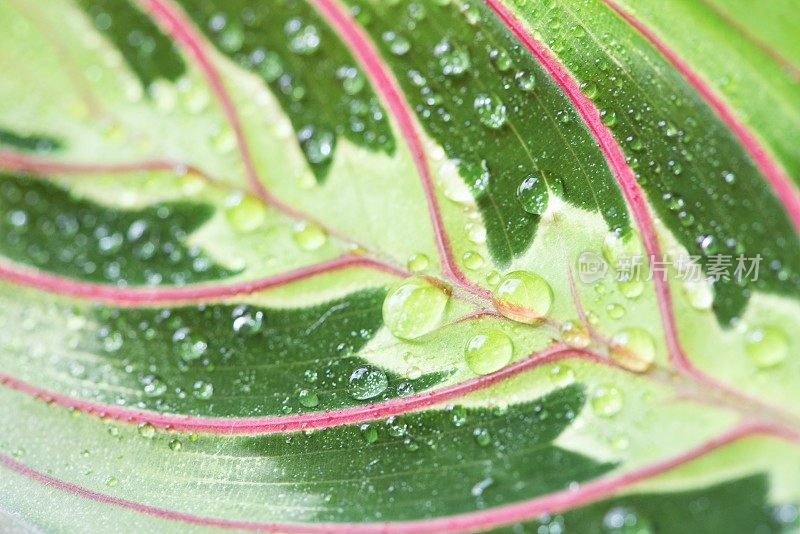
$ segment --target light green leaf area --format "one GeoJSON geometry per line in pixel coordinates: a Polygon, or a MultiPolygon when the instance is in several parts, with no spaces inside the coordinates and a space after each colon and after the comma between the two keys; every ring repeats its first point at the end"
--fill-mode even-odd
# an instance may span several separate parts
{"type": "MultiPolygon", "coordinates": [[[[10,0],[0,3],[0,66],[15,75],[0,79],[0,130],[0,529],[205,531],[206,525],[296,527],[395,522],[474,518],[474,529],[507,528],[514,532],[673,532],[684,522],[690,532],[782,531],[797,527],[800,355],[800,249],[793,224],[736,137],[674,68],[631,27],[600,1],[503,2],[577,80],[622,149],[644,195],[643,205],[628,206],[602,149],[561,86],[483,2],[257,1],[10,0]],[[644,257],[653,238],[672,261],[707,269],[714,253],[763,257],[758,281],[683,280],[674,263],[660,285],[650,277],[622,281],[616,271],[627,258],[644,257]],[[517,505],[535,508],[515,526],[501,507],[517,505]],[[147,10],[157,4],[178,18],[179,32],[147,10]],[[642,207],[653,214],[654,235],[642,235],[642,207]],[[594,277],[587,260],[607,269],[594,277]]],[[[659,12],[639,2],[634,12],[716,87],[789,171],[795,166],[796,88],[753,41],[727,39],[711,4],[679,2],[659,12]],[[718,60],[712,49],[743,64],[718,60]]],[[[792,44],[766,37],[761,25],[742,22],[761,40],[791,56],[792,44]]],[[[728,2],[726,14],[741,20],[739,3],[728,2]]]]}

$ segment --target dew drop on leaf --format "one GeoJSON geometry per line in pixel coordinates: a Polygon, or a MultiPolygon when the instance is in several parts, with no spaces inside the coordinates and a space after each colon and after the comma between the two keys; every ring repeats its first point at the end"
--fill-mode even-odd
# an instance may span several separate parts
{"type": "Polygon", "coordinates": [[[363,438],[365,442],[369,444],[374,443],[378,440],[378,432],[376,427],[370,424],[365,423],[360,426],[360,431],[363,438]]]}
{"type": "Polygon", "coordinates": [[[305,388],[300,390],[297,395],[299,403],[303,406],[309,408],[316,407],[319,403],[319,398],[317,393],[313,389],[309,389],[305,388]]]}
{"type": "Polygon", "coordinates": [[[212,383],[206,382],[202,380],[197,380],[193,385],[193,394],[196,398],[204,400],[210,399],[212,397],[214,389],[212,383]]]}
{"type": "Polygon", "coordinates": [[[176,451],[180,450],[182,447],[182,443],[179,439],[175,438],[173,438],[169,443],[168,445],[171,450],[176,451]]]}
{"type": "Polygon", "coordinates": [[[747,332],[745,340],[745,348],[748,355],[751,359],[758,367],[763,369],[772,367],[777,365],[784,361],[787,355],[789,346],[788,341],[785,335],[780,329],[770,326],[763,326],[751,330],[747,332]]]}
{"type": "Polygon", "coordinates": [[[553,383],[559,386],[564,386],[573,383],[575,379],[575,372],[569,367],[562,364],[557,364],[550,368],[549,377],[553,383]]]}
{"type": "Polygon", "coordinates": [[[302,250],[309,251],[317,250],[325,244],[327,240],[327,235],[323,229],[314,223],[306,222],[300,222],[294,225],[293,236],[296,243],[302,250]]]}
{"type": "Polygon", "coordinates": [[[611,341],[612,343],[610,354],[613,359],[622,366],[629,370],[636,372],[643,372],[651,367],[655,359],[656,347],[652,336],[646,331],[640,328],[634,327],[622,329],[614,335],[611,341]]]}
{"type": "Polygon", "coordinates": [[[561,338],[564,343],[575,348],[585,348],[590,344],[591,340],[588,330],[581,322],[567,320],[560,327],[561,338]]]}
{"type": "Polygon", "coordinates": [[[471,64],[471,59],[468,50],[452,42],[448,39],[444,39],[435,46],[433,52],[434,56],[438,58],[442,73],[447,76],[459,76],[465,73],[469,68],[471,64]]]}
{"type": "Polygon", "coordinates": [[[504,126],[507,120],[507,112],[505,104],[496,97],[486,94],[479,94],[474,101],[474,108],[477,113],[478,118],[483,125],[491,129],[498,129],[504,126]]]}
{"type": "Polygon", "coordinates": [[[530,93],[534,91],[536,86],[536,79],[533,73],[526,71],[520,71],[516,73],[515,78],[516,83],[520,90],[530,93]]]}
{"type": "Polygon", "coordinates": [[[150,439],[154,437],[156,432],[155,427],[151,424],[146,422],[138,425],[137,431],[139,435],[145,438],[150,439]]]}
{"type": "Polygon", "coordinates": [[[624,307],[617,303],[609,303],[606,307],[606,313],[610,318],[615,319],[620,319],[624,316],[626,311],[624,307]]]}
{"type": "Polygon", "coordinates": [[[353,399],[362,400],[370,399],[376,397],[385,391],[388,386],[388,380],[386,375],[382,370],[369,366],[360,366],[353,371],[348,381],[348,392],[353,399]]]}
{"type": "Polygon", "coordinates": [[[407,261],[407,267],[410,272],[414,273],[418,273],[423,271],[427,269],[429,265],[429,260],[428,256],[423,253],[415,253],[410,256],[407,261]]]}
{"type": "Polygon", "coordinates": [[[403,281],[388,293],[383,305],[383,316],[385,325],[395,337],[402,339],[416,339],[434,330],[440,323],[450,296],[441,288],[434,285],[426,278],[421,276],[416,276],[403,281]]]}
{"type": "Polygon", "coordinates": [[[478,375],[483,375],[495,372],[506,366],[513,356],[513,342],[504,332],[497,330],[489,330],[476,335],[469,340],[465,349],[465,357],[467,364],[471,371],[478,375]]]}
{"type": "Polygon", "coordinates": [[[228,221],[237,232],[244,233],[252,232],[264,223],[266,217],[266,213],[262,204],[253,197],[241,195],[237,195],[226,202],[225,214],[228,221]]]}
{"type": "Polygon", "coordinates": [[[553,290],[546,280],[537,274],[527,271],[514,271],[503,276],[494,294],[494,303],[500,313],[512,320],[528,324],[535,324],[547,315],[553,303],[553,290]]]}
{"type": "Polygon", "coordinates": [[[594,391],[591,397],[591,405],[593,410],[598,416],[605,417],[611,417],[619,413],[623,406],[623,395],[615,386],[608,384],[599,387],[594,391]]]}
{"type": "Polygon", "coordinates": [[[471,270],[476,270],[481,268],[484,264],[484,259],[481,254],[475,251],[466,251],[462,257],[465,267],[471,270]]]}
{"type": "Polygon", "coordinates": [[[547,208],[549,196],[547,185],[542,178],[534,174],[530,174],[521,182],[517,189],[517,197],[522,207],[526,212],[537,215],[543,214],[547,208]]]}

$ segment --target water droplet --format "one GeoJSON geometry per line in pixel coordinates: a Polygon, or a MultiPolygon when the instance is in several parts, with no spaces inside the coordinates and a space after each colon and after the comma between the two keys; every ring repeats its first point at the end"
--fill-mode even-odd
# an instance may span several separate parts
{"type": "Polygon", "coordinates": [[[625,314],[625,308],[621,305],[617,303],[609,303],[606,307],[606,312],[608,316],[613,319],[621,319],[625,314]]]}
{"type": "Polygon", "coordinates": [[[301,55],[311,55],[320,47],[320,37],[316,26],[309,24],[305,26],[299,18],[293,18],[286,23],[285,28],[287,36],[290,38],[288,45],[290,50],[301,55]]]}
{"type": "Polygon", "coordinates": [[[500,313],[509,318],[516,321],[529,324],[534,324],[546,316],[550,309],[553,301],[553,292],[547,281],[537,274],[526,271],[516,271],[507,274],[503,277],[494,293],[494,303],[500,313]]]}
{"type": "Polygon", "coordinates": [[[235,333],[243,335],[253,335],[261,331],[263,327],[264,313],[260,310],[253,310],[248,307],[243,305],[235,308],[232,314],[233,320],[232,327],[235,333]]]}
{"type": "Polygon", "coordinates": [[[110,487],[114,487],[117,486],[119,481],[117,477],[113,476],[111,476],[106,479],[106,486],[110,487]]]}
{"type": "Polygon", "coordinates": [[[573,383],[575,379],[575,372],[569,367],[565,365],[559,364],[553,366],[550,370],[549,375],[552,382],[559,386],[564,386],[573,383]]]}
{"type": "Polygon", "coordinates": [[[210,399],[212,397],[214,389],[213,384],[206,382],[202,380],[197,380],[193,385],[193,394],[196,398],[204,400],[210,399]]]}
{"type": "Polygon", "coordinates": [[[313,223],[307,222],[299,222],[294,225],[293,237],[298,246],[305,251],[313,251],[318,249],[326,243],[327,239],[327,235],[321,227],[313,223]]]}
{"type": "Polygon", "coordinates": [[[372,425],[365,423],[360,426],[361,435],[366,443],[370,444],[375,443],[378,439],[378,433],[377,428],[372,425]]]}
{"type": "Polygon", "coordinates": [[[482,428],[475,428],[473,431],[473,436],[475,437],[476,441],[480,446],[484,447],[489,445],[492,441],[491,434],[486,429],[482,428]]]}
{"type": "Polygon", "coordinates": [[[169,443],[168,445],[171,450],[176,451],[180,450],[182,447],[182,443],[179,439],[175,438],[173,438],[169,443]]]}
{"type": "Polygon", "coordinates": [[[150,397],[159,397],[167,391],[168,387],[160,377],[150,374],[140,378],[140,382],[142,385],[145,396],[150,397]]]}
{"type": "Polygon", "coordinates": [[[314,390],[310,389],[303,389],[298,392],[298,400],[303,407],[311,408],[316,407],[319,403],[319,398],[317,394],[314,390]]]}
{"type": "Polygon", "coordinates": [[[616,506],[611,508],[605,513],[602,523],[604,531],[613,534],[651,534],[654,530],[652,524],[645,518],[640,517],[633,508],[626,506],[616,506]]]}
{"type": "Polygon", "coordinates": [[[418,276],[404,280],[388,294],[383,305],[383,314],[384,322],[393,335],[401,339],[416,339],[432,331],[439,325],[450,296],[441,288],[434,285],[425,277],[418,276]]]}
{"type": "Polygon", "coordinates": [[[418,273],[423,271],[427,269],[429,265],[429,260],[428,256],[422,253],[415,253],[408,258],[407,263],[407,267],[410,272],[414,273],[418,273]]]}
{"type": "Polygon", "coordinates": [[[615,386],[607,384],[599,387],[593,393],[591,399],[591,405],[594,412],[601,417],[611,417],[617,414],[623,408],[623,395],[615,386]]]}
{"type": "Polygon", "coordinates": [[[490,51],[490,58],[498,71],[505,72],[509,70],[513,65],[513,61],[508,53],[505,49],[501,48],[497,48],[490,51]]]}
{"type": "Polygon", "coordinates": [[[152,424],[146,422],[138,425],[138,434],[143,437],[149,439],[153,438],[155,436],[156,430],[152,424]]]}
{"type": "Polygon", "coordinates": [[[497,330],[489,330],[478,334],[471,338],[466,345],[465,356],[468,367],[476,374],[485,375],[498,371],[509,363],[513,354],[513,342],[504,332],[497,330]]]}
{"type": "Polygon", "coordinates": [[[408,39],[392,31],[383,32],[382,39],[389,47],[390,52],[394,55],[399,56],[405,55],[411,49],[411,44],[408,39]]]}
{"type": "Polygon", "coordinates": [[[523,91],[529,93],[534,91],[536,86],[536,79],[533,73],[526,71],[520,71],[515,75],[515,79],[518,87],[523,91]]]}
{"type": "Polygon", "coordinates": [[[643,372],[649,369],[652,365],[655,359],[656,351],[655,343],[652,336],[645,330],[637,327],[632,327],[621,330],[615,334],[611,340],[612,344],[610,354],[613,359],[622,366],[629,370],[636,372],[643,372]]]}
{"type": "Polygon", "coordinates": [[[537,215],[543,214],[546,210],[548,204],[549,194],[547,186],[544,180],[540,177],[533,174],[530,174],[521,182],[517,189],[517,197],[524,210],[529,213],[537,215]]]}
{"type": "Polygon", "coordinates": [[[586,348],[591,342],[591,338],[585,325],[576,321],[570,321],[568,320],[563,323],[560,328],[562,341],[571,347],[580,348],[586,348]]]}
{"type": "Polygon", "coordinates": [[[748,355],[759,368],[769,368],[777,365],[784,361],[788,352],[789,344],[785,335],[780,329],[770,326],[758,327],[747,332],[745,342],[745,348],[748,355]]]}
{"type": "Polygon", "coordinates": [[[478,252],[474,251],[468,251],[464,253],[463,258],[464,265],[467,269],[474,270],[480,269],[484,264],[484,259],[478,252]]]}
{"type": "Polygon", "coordinates": [[[468,50],[450,41],[450,39],[446,38],[438,43],[434,48],[433,55],[438,58],[442,73],[447,76],[459,76],[468,71],[471,64],[471,60],[468,50]]]}
{"type": "Polygon", "coordinates": [[[266,218],[266,212],[263,205],[257,200],[249,196],[237,195],[228,202],[225,210],[225,214],[227,219],[231,225],[237,232],[246,233],[253,231],[263,224],[266,218]]]}
{"type": "Polygon", "coordinates": [[[505,125],[507,118],[507,112],[505,104],[496,97],[485,94],[479,94],[474,101],[474,108],[478,115],[480,122],[491,129],[498,129],[505,125]]]}
{"type": "Polygon", "coordinates": [[[348,381],[348,391],[351,397],[360,400],[370,399],[376,397],[385,391],[388,386],[388,380],[386,375],[382,370],[369,366],[360,366],[353,371],[348,381]]]}
{"type": "Polygon", "coordinates": [[[183,327],[175,331],[172,340],[176,343],[175,348],[178,354],[184,361],[188,362],[196,360],[202,357],[207,352],[207,343],[203,340],[191,334],[188,328],[183,327]]]}

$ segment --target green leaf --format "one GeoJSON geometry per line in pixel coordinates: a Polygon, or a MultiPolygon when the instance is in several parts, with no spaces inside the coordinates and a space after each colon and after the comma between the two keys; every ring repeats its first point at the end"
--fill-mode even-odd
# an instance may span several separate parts
{"type": "Polygon", "coordinates": [[[535,523],[517,526],[509,531],[536,532],[543,527],[571,532],[581,532],[589,534],[608,532],[648,532],[671,533],[736,532],[783,532],[781,521],[774,516],[781,514],[781,509],[773,510],[767,505],[769,482],[765,476],[758,475],[726,482],[691,491],[660,494],[637,494],[600,502],[565,513],[546,517],[535,523]]]}
{"type": "Polygon", "coordinates": [[[185,73],[185,63],[171,40],[158,28],[156,24],[139,9],[134,0],[79,0],[79,4],[87,13],[96,28],[106,36],[122,54],[125,60],[144,86],[148,86],[158,79],[174,81],[185,73]]]}
{"type": "Polygon", "coordinates": [[[12,260],[76,279],[128,285],[182,284],[228,277],[234,273],[217,265],[199,249],[187,247],[184,242],[187,236],[210,218],[214,210],[210,206],[183,202],[165,203],[142,210],[126,211],[105,208],[88,201],[70,196],[68,191],[31,177],[5,174],[0,177],[0,208],[6,215],[1,224],[0,253],[12,260]]]}
{"type": "Polygon", "coordinates": [[[256,6],[250,0],[180,0],[179,2],[220,51],[242,67],[254,73],[269,85],[294,126],[296,137],[318,181],[323,181],[332,163],[338,138],[343,137],[366,148],[393,153],[395,143],[385,111],[352,56],[331,30],[304,1],[291,0],[256,6]]]}
{"type": "Polygon", "coordinates": [[[0,238],[0,517],[0,530],[304,531],[401,532],[777,532],[797,530],[800,423],[800,196],[797,192],[798,60],[792,12],[780,3],[747,9],[737,0],[669,3],[613,1],[211,0],[11,0],[0,4],[0,61],[8,75],[0,84],[0,238]],[[740,271],[758,258],[758,273],[740,271]]]}

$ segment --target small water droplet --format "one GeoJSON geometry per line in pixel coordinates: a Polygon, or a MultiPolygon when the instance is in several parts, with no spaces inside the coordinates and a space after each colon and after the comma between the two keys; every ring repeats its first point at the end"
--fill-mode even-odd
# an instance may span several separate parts
{"type": "Polygon", "coordinates": [[[485,375],[498,371],[509,363],[513,355],[513,342],[504,332],[497,330],[489,330],[476,335],[469,340],[465,349],[465,356],[468,367],[476,374],[485,375]]]}
{"type": "Polygon", "coordinates": [[[467,269],[474,270],[480,269],[484,265],[485,261],[481,254],[475,251],[468,251],[464,253],[463,258],[464,265],[467,269]]]}
{"type": "Polygon", "coordinates": [[[652,365],[655,359],[656,351],[655,343],[652,336],[645,330],[637,327],[630,327],[619,331],[612,337],[612,347],[610,353],[611,357],[618,363],[627,369],[636,372],[643,372],[649,369],[652,365]]]}
{"type": "Polygon", "coordinates": [[[770,326],[763,326],[751,330],[747,332],[745,342],[745,348],[748,355],[758,367],[764,369],[776,366],[785,360],[788,352],[789,344],[785,334],[780,329],[770,326]]]}
{"type": "Polygon", "coordinates": [[[244,233],[252,232],[264,223],[266,216],[266,212],[263,205],[257,200],[249,196],[237,195],[228,202],[225,210],[225,214],[227,219],[231,225],[237,232],[244,233]]]}
{"type": "Polygon", "coordinates": [[[176,451],[180,450],[182,447],[182,443],[179,439],[175,438],[173,438],[169,443],[168,445],[171,450],[176,451]]]}
{"type": "Polygon", "coordinates": [[[314,390],[310,389],[301,389],[298,393],[298,400],[303,407],[311,408],[316,407],[319,403],[319,398],[317,394],[314,390]]]}
{"type": "Polygon", "coordinates": [[[562,341],[571,347],[580,348],[586,348],[591,342],[591,338],[588,329],[580,322],[567,320],[560,327],[562,341]]]}
{"type": "Polygon", "coordinates": [[[364,365],[357,368],[353,371],[348,381],[348,392],[350,396],[358,400],[364,400],[376,397],[385,391],[388,387],[388,380],[386,375],[382,370],[369,366],[364,365]]]}
{"type": "Polygon", "coordinates": [[[601,417],[611,417],[619,413],[623,406],[623,395],[615,386],[607,384],[596,389],[591,396],[591,405],[594,412],[601,417]]]}
{"type": "Polygon", "coordinates": [[[321,227],[313,223],[307,222],[299,222],[294,225],[293,237],[296,243],[302,250],[309,251],[317,250],[325,244],[327,240],[327,235],[321,227]]]}
{"type": "Polygon", "coordinates": [[[421,276],[416,276],[403,281],[388,293],[383,305],[383,314],[384,322],[394,336],[401,339],[416,339],[432,331],[439,325],[450,296],[441,288],[434,285],[426,278],[421,276]]]}
{"type": "Polygon", "coordinates": [[[496,97],[486,94],[479,94],[474,101],[474,107],[481,123],[491,129],[498,129],[504,126],[507,120],[507,112],[505,104],[496,97]]]}
{"type": "Polygon", "coordinates": [[[146,422],[138,425],[137,429],[139,435],[145,438],[150,439],[154,437],[156,432],[155,427],[151,424],[146,422]]]}
{"type": "Polygon", "coordinates": [[[410,272],[414,273],[418,273],[423,271],[427,269],[429,265],[429,260],[428,256],[422,253],[415,253],[408,258],[407,263],[407,267],[410,272]]]}

